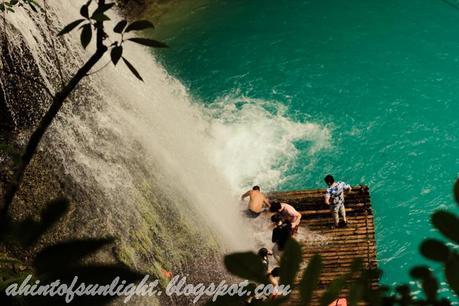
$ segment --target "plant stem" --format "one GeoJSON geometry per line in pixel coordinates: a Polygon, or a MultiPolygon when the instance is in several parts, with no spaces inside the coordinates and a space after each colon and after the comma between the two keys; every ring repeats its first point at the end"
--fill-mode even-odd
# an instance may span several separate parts
{"type": "MultiPolygon", "coordinates": [[[[53,96],[52,103],[46,113],[42,118],[38,126],[34,131],[30,138],[22,155],[19,164],[14,172],[13,177],[7,186],[0,209],[0,224],[7,220],[10,207],[19,188],[24,176],[26,170],[36,152],[39,145],[44,135],[61,109],[63,104],[79,83],[98,62],[109,49],[103,43],[105,35],[102,22],[95,23],[96,31],[96,51],[88,60],[74,75],[66,85],[58,92],[53,96]]],[[[106,0],[99,0],[99,5],[104,5],[106,0]]]]}

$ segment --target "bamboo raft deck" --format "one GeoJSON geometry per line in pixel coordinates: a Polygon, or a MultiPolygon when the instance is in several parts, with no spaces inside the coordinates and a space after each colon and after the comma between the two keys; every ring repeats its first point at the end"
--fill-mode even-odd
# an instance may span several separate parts
{"type": "MultiPolygon", "coordinates": [[[[318,288],[313,294],[312,305],[319,305],[320,298],[331,281],[347,273],[354,258],[362,258],[365,266],[371,268],[377,268],[374,222],[369,190],[367,186],[354,186],[351,191],[345,195],[345,204],[348,223],[348,227],[342,227],[333,229],[329,226],[333,223],[329,208],[324,202],[325,189],[282,192],[273,192],[268,195],[270,199],[276,199],[294,206],[302,215],[302,220],[299,231],[310,231],[312,235],[322,238],[302,241],[304,263],[308,262],[313,255],[318,253],[322,256],[323,266],[318,288]]],[[[299,305],[298,291],[293,290],[289,305],[299,305]]],[[[345,288],[341,293],[341,297],[346,297],[349,288],[345,288]]],[[[378,280],[372,280],[372,286],[377,286],[378,280]]]]}

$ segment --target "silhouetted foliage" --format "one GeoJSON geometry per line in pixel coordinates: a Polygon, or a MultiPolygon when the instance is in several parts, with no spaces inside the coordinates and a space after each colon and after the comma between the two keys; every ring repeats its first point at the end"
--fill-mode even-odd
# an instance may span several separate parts
{"type": "MultiPolygon", "coordinates": [[[[354,259],[349,272],[331,282],[320,299],[320,305],[325,306],[339,298],[342,291],[347,286],[349,290],[347,296],[348,305],[355,306],[361,301],[371,305],[451,305],[450,300],[438,297],[439,283],[428,266],[415,266],[410,271],[410,276],[421,285],[424,295],[414,297],[408,284],[401,284],[391,288],[380,286],[376,289],[371,287],[372,280],[379,279],[381,275],[381,270],[366,270],[361,259],[354,259]]],[[[425,258],[439,263],[443,265],[445,277],[451,289],[451,294],[459,295],[459,255],[457,251],[459,243],[459,218],[451,212],[441,210],[434,213],[431,220],[433,225],[443,236],[451,241],[454,247],[450,247],[443,241],[436,239],[426,239],[421,243],[419,251],[425,258]]],[[[318,288],[322,265],[322,260],[320,254],[314,255],[308,263],[298,284],[293,283],[298,272],[301,261],[301,252],[300,245],[292,238],[287,244],[281,259],[281,279],[280,284],[292,284],[300,293],[300,305],[310,305],[313,291],[318,288]]],[[[244,279],[260,284],[267,284],[266,277],[263,273],[261,258],[254,253],[236,253],[225,256],[225,264],[229,272],[244,279]]],[[[246,304],[247,297],[234,297],[224,296],[215,302],[209,301],[207,305],[242,305],[246,304]]],[[[264,301],[254,301],[252,305],[280,305],[289,301],[288,296],[284,298],[268,299],[264,301]]],[[[456,180],[453,192],[456,201],[459,205],[459,180],[456,180]]]]}
{"type": "MultiPolygon", "coordinates": [[[[130,23],[126,20],[119,21],[113,29],[118,38],[109,37],[105,30],[105,22],[110,19],[106,13],[115,6],[115,2],[108,3],[104,0],[88,0],[80,7],[80,14],[82,18],[77,19],[66,26],[59,32],[58,36],[66,34],[78,28],[81,32],[80,41],[83,48],[87,48],[95,36],[95,51],[82,67],[53,95],[51,104],[32,134],[23,152],[17,160],[17,164],[14,170],[13,176],[8,183],[0,206],[0,220],[7,219],[8,212],[21,183],[25,172],[37,149],[43,137],[67,98],[75,89],[82,79],[86,77],[103,56],[110,51],[111,62],[116,66],[121,59],[136,78],[143,81],[142,77],[133,64],[124,57],[123,43],[130,42],[143,45],[148,47],[161,48],[168,47],[163,43],[155,40],[139,37],[131,37],[131,33],[155,27],[147,20],[134,21],[130,23]]],[[[1,10],[12,11],[15,6],[30,5],[37,12],[36,3],[32,0],[9,0],[2,3],[1,10]]]]}
{"type": "Polygon", "coordinates": [[[18,6],[22,6],[26,5],[36,12],[38,12],[38,8],[40,8],[40,7],[36,1],[32,0],[5,0],[7,1],[2,1],[0,4],[0,12],[8,11],[9,12],[14,12],[14,8],[18,6]]]}
{"type": "MultiPolygon", "coordinates": [[[[158,41],[137,37],[127,37],[130,33],[154,27],[149,21],[135,21],[129,24],[126,20],[120,21],[113,30],[120,36],[113,43],[107,44],[109,38],[105,31],[105,22],[111,19],[106,14],[115,4],[102,0],[88,0],[80,9],[81,18],[72,22],[61,30],[57,35],[62,35],[81,27],[80,41],[83,48],[87,48],[95,36],[95,51],[84,64],[52,97],[51,105],[32,134],[23,152],[19,154],[8,145],[0,144],[0,151],[7,153],[17,160],[12,179],[8,183],[0,208],[0,243],[12,249],[30,250],[35,247],[42,237],[59,222],[69,209],[69,202],[65,199],[57,199],[48,203],[37,220],[31,217],[20,221],[15,221],[10,218],[8,212],[28,166],[43,136],[60,110],[64,102],[82,80],[109,50],[112,61],[115,66],[121,58],[136,78],[143,80],[134,67],[123,55],[123,44],[128,41],[150,47],[163,48],[168,46],[158,41]]],[[[34,276],[32,282],[38,280],[42,283],[51,282],[57,279],[68,284],[77,276],[79,283],[96,284],[100,286],[109,285],[117,277],[129,283],[133,283],[141,279],[144,275],[121,264],[88,263],[87,258],[114,242],[112,238],[88,239],[64,241],[41,249],[32,259],[25,262],[9,257],[0,258],[0,305],[65,305],[63,297],[42,296],[38,297],[24,296],[12,297],[6,295],[5,289],[12,284],[19,284],[30,275],[34,276]]],[[[34,0],[7,0],[0,3],[0,12],[14,12],[14,7],[29,6],[38,14],[40,8],[34,0]]],[[[71,304],[80,305],[104,305],[112,300],[115,296],[75,296],[71,304]]]]}
{"type": "MultiPolygon", "coordinates": [[[[29,263],[24,263],[16,259],[8,257],[0,258],[0,305],[59,305],[64,304],[64,296],[7,296],[4,289],[15,283],[19,285],[30,275],[34,276],[29,283],[39,280],[41,284],[49,284],[57,280],[62,284],[71,284],[75,276],[78,277],[78,283],[95,284],[101,286],[110,285],[117,276],[128,283],[134,283],[142,279],[144,275],[121,264],[91,263],[85,262],[89,257],[115,241],[111,238],[103,239],[86,239],[65,241],[46,247],[39,251],[29,263]]],[[[9,246],[19,246],[26,250],[32,247],[65,215],[69,208],[69,202],[64,199],[57,199],[49,203],[42,213],[39,221],[28,219],[18,222],[10,220],[5,223],[0,224],[1,230],[0,243],[9,246]]],[[[70,304],[77,305],[105,305],[117,296],[75,296],[70,304]]]]}

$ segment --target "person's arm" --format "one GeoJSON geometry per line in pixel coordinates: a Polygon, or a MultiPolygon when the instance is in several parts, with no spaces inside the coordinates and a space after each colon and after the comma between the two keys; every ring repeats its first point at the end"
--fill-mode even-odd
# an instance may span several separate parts
{"type": "Polygon", "coordinates": [[[249,190],[241,196],[241,200],[243,200],[250,195],[251,190],[249,190]]]}
{"type": "Polygon", "coordinates": [[[264,203],[268,208],[271,207],[269,200],[265,195],[263,202],[264,202],[264,203]]]}
{"type": "Polygon", "coordinates": [[[348,184],[345,185],[345,190],[346,192],[350,192],[352,189],[352,187],[348,184]]]}
{"type": "Polygon", "coordinates": [[[330,205],[330,195],[331,194],[327,193],[325,195],[325,204],[330,205]]]}
{"type": "Polygon", "coordinates": [[[300,224],[302,215],[297,210],[296,212],[295,219],[293,223],[292,221],[292,227],[295,227],[299,225],[300,224]]]}

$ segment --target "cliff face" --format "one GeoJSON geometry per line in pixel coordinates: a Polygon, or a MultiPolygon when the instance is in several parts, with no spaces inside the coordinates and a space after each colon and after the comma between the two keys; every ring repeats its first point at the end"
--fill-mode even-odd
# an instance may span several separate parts
{"type": "MultiPolygon", "coordinates": [[[[173,187],[162,184],[162,173],[153,170],[159,166],[147,161],[145,149],[134,140],[120,138],[119,131],[107,127],[103,121],[112,119],[104,113],[111,108],[106,97],[98,89],[102,84],[96,76],[84,80],[71,97],[45,137],[27,172],[11,211],[15,219],[36,216],[48,201],[59,196],[70,198],[72,204],[70,212],[55,229],[44,237],[38,248],[66,239],[113,236],[117,238],[117,244],[97,255],[97,259],[107,262],[118,261],[161,278],[164,270],[180,273],[193,273],[193,278],[202,281],[215,277],[218,269],[218,247],[209,230],[187,203],[188,199],[183,196],[170,197],[173,187]],[[212,266],[213,275],[208,272],[195,264],[204,261],[212,266]]],[[[14,165],[14,151],[20,151],[50,102],[49,90],[52,94],[60,85],[62,74],[64,82],[83,62],[84,57],[71,39],[57,39],[56,34],[66,21],[62,22],[51,7],[48,12],[49,23],[44,16],[22,8],[17,10],[15,17],[0,21],[0,28],[4,29],[0,46],[0,143],[13,149],[0,151],[1,174],[0,191],[1,193],[14,165]]],[[[33,257],[33,252],[14,254],[24,258],[33,257]]],[[[166,304],[175,302],[167,299],[166,304]]]]}

